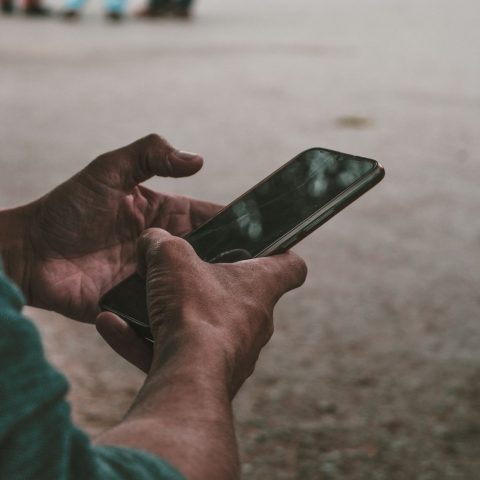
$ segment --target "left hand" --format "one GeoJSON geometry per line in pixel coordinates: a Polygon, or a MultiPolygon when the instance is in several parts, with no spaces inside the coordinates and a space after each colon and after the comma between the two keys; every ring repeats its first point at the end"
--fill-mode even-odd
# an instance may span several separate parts
{"type": "Polygon", "coordinates": [[[158,193],[139,185],[154,175],[177,177],[193,175],[202,167],[203,161],[200,156],[178,151],[158,135],[150,135],[127,146],[100,156],[72,178],[37,201],[25,207],[28,226],[24,245],[25,259],[24,276],[19,282],[31,305],[56,311],[71,318],[87,322],[94,322],[99,310],[99,299],[104,293],[136,269],[136,240],[143,231],[150,227],[159,227],[177,236],[181,236],[203,223],[221,209],[217,205],[180,196],[158,193]]]}

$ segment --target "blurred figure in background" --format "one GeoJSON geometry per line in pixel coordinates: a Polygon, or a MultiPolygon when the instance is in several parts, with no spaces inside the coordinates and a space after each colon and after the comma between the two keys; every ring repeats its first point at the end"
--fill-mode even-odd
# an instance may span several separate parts
{"type": "Polygon", "coordinates": [[[148,0],[148,4],[146,8],[137,13],[139,17],[156,18],[168,16],[172,16],[186,19],[191,17],[191,9],[193,4],[193,0],[148,0]]]}
{"type": "MultiPolygon", "coordinates": [[[[25,0],[24,8],[23,13],[30,16],[48,16],[51,12],[49,8],[47,8],[41,4],[41,0],[25,0]]],[[[1,0],[1,9],[4,14],[12,14],[15,10],[14,0],[1,0]]]]}
{"type": "MultiPolygon", "coordinates": [[[[119,21],[124,17],[126,4],[126,0],[105,0],[105,5],[106,15],[110,20],[119,21]]],[[[80,16],[81,10],[85,4],[87,0],[66,0],[63,13],[63,18],[67,20],[77,20],[80,16]]]]}

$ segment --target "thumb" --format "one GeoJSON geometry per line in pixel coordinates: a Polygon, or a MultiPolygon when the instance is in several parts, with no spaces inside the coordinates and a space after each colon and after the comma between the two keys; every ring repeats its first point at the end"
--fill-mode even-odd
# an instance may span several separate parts
{"type": "Polygon", "coordinates": [[[154,176],[173,177],[182,177],[192,175],[202,168],[203,162],[202,156],[196,154],[177,150],[165,139],[155,134],[151,134],[131,144],[121,148],[101,155],[86,168],[87,172],[112,188],[130,191],[137,185],[154,176]]]}
{"type": "Polygon", "coordinates": [[[257,268],[251,271],[253,275],[257,276],[258,281],[267,286],[276,300],[289,291],[299,287],[305,282],[307,274],[307,267],[304,261],[301,257],[290,251],[285,253],[244,261],[245,266],[250,262],[254,263],[257,268]]]}
{"type": "Polygon", "coordinates": [[[171,238],[173,236],[166,231],[159,228],[150,228],[145,230],[137,240],[136,248],[137,252],[137,272],[144,280],[147,275],[147,266],[149,262],[148,259],[150,252],[154,252],[159,249],[161,243],[171,238]]]}

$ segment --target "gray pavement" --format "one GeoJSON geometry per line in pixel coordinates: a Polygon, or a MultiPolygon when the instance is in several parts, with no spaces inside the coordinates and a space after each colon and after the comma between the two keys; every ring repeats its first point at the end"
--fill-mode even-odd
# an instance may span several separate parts
{"type": "MultiPolygon", "coordinates": [[[[295,154],[310,146],[321,146],[379,159],[388,172],[384,182],[297,247],[305,258],[310,270],[306,286],[284,298],[277,310],[276,335],[261,356],[256,373],[235,402],[246,479],[476,479],[480,470],[480,274],[479,267],[480,89],[480,7],[478,2],[437,0],[243,1],[204,0],[198,4],[196,19],[188,23],[170,21],[142,22],[131,19],[120,25],[108,25],[101,16],[101,4],[91,3],[82,22],[70,26],[56,19],[45,21],[0,17],[0,206],[11,206],[33,200],[81,168],[96,155],[153,131],[163,134],[177,146],[205,154],[205,169],[191,179],[150,181],[152,187],[226,203],[295,154]]],[[[142,375],[109,351],[90,326],[76,324],[49,313],[29,310],[44,335],[48,355],[72,380],[71,397],[75,421],[94,434],[119,419],[142,381],[142,375]]]]}

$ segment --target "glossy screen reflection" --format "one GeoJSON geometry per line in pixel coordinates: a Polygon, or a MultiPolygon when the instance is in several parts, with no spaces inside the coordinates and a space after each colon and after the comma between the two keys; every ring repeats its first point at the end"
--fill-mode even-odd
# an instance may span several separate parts
{"type": "Polygon", "coordinates": [[[257,255],[269,245],[311,216],[375,167],[375,162],[371,160],[322,149],[311,149],[301,154],[233,203],[218,215],[191,234],[186,237],[201,258],[210,262],[220,253],[235,249],[245,249],[253,256],[257,255]]]}

